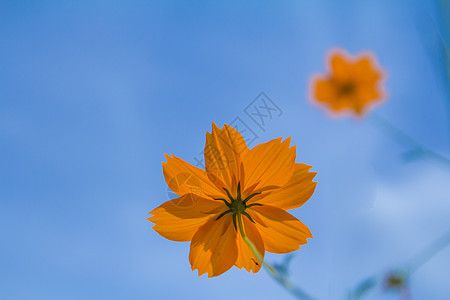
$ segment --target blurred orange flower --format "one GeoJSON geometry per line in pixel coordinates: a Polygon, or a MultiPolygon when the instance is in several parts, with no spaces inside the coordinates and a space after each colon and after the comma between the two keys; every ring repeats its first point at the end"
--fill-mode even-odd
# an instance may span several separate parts
{"type": "Polygon", "coordinates": [[[363,54],[358,57],[351,57],[341,50],[333,50],[329,59],[329,70],[327,74],[323,75],[315,76],[312,81],[312,86],[311,97],[320,105],[328,107],[332,113],[348,112],[352,112],[358,116],[362,116],[373,104],[383,101],[384,94],[379,84],[383,77],[383,72],[379,69],[375,60],[370,54],[363,54]]]}
{"type": "Polygon", "coordinates": [[[317,173],[309,172],[311,166],[295,163],[296,153],[296,146],[290,147],[290,138],[283,141],[279,138],[249,149],[240,133],[226,124],[220,130],[213,122],[211,134],[207,133],[204,153],[206,170],[199,169],[172,155],[166,155],[167,162],[163,162],[163,170],[166,181],[172,191],[180,197],[164,203],[149,213],[154,215],[147,219],[154,223],[153,229],[165,238],[175,241],[191,241],[189,259],[193,271],[197,268],[199,276],[207,272],[209,277],[217,276],[230,269],[233,265],[257,273],[260,269],[265,251],[276,253],[287,253],[298,249],[312,237],[308,227],[286,211],[303,205],[311,196],[317,183],[312,181],[317,173]],[[250,241],[258,251],[253,251],[245,241],[243,236],[250,241]]]}

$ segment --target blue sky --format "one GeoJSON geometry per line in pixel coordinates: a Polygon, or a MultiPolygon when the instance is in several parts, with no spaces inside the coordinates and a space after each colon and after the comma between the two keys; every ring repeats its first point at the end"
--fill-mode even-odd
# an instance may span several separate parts
{"type": "MultiPolygon", "coordinates": [[[[189,244],[168,241],[152,230],[146,214],[169,198],[161,167],[164,153],[172,153],[193,164],[203,148],[206,134],[213,121],[220,126],[238,117],[255,132],[255,144],[275,138],[292,136],[292,143],[297,145],[297,161],[313,165],[318,184],[315,194],[303,207],[291,212],[311,228],[314,238],[296,253],[291,265],[293,281],[321,299],[340,299],[364,277],[395,267],[450,229],[449,169],[425,159],[404,163],[401,155],[408,149],[387,135],[369,119],[330,119],[327,114],[310,103],[307,96],[310,76],[325,71],[325,56],[331,48],[340,47],[353,54],[371,51],[388,74],[385,84],[389,99],[375,111],[420,141],[444,155],[450,156],[450,143],[448,93],[440,34],[448,42],[449,19],[433,1],[245,1],[211,2],[195,1],[0,1],[0,237],[0,295],[2,299],[177,299],[181,297],[201,299],[269,299],[290,297],[264,271],[254,275],[234,269],[217,278],[199,278],[190,269],[188,260],[189,244]],[[245,113],[245,108],[263,91],[282,110],[261,128],[245,113]]],[[[450,253],[446,248],[413,275],[411,285],[413,299],[446,299],[450,293],[448,284],[450,253]]],[[[372,299],[396,298],[377,290],[372,299]]],[[[283,256],[269,255],[270,261],[280,261],[283,256]]]]}

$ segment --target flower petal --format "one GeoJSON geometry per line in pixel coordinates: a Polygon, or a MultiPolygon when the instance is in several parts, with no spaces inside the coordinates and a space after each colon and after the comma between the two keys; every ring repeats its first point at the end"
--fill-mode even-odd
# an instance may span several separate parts
{"type": "Polygon", "coordinates": [[[347,59],[343,53],[337,52],[333,52],[330,59],[330,64],[331,66],[333,79],[340,81],[346,81],[353,76],[352,63],[347,59]]]}
{"type": "MultiPolygon", "coordinates": [[[[235,265],[241,270],[243,266],[248,272],[256,273],[261,269],[262,263],[253,252],[247,244],[242,237],[240,233],[237,233],[237,237],[238,255],[235,265]]],[[[243,220],[242,218],[245,233],[249,239],[255,246],[258,250],[260,254],[264,257],[265,252],[264,243],[258,230],[256,227],[247,217],[243,216],[243,220]]]]}
{"type": "Polygon", "coordinates": [[[235,264],[238,254],[238,250],[236,242],[236,232],[232,223],[232,216],[229,214],[218,220],[214,217],[212,218],[201,227],[193,237],[190,247],[189,261],[190,261],[192,270],[198,269],[198,275],[200,276],[205,273],[208,273],[208,277],[217,276],[227,271],[235,264]]]}
{"type": "Polygon", "coordinates": [[[360,106],[365,104],[358,98],[356,94],[352,93],[354,94],[344,95],[340,96],[332,101],[328,102],[333,111],[337,113],[344,110],[355,110],[355,107],[360,106]]]}
{"type": "Polygon", "coordinates": [[[296,146],[289,147],[290,141],[290,137],[281,143],[282,138],[275,139],[265,143],[256,146],[250,150],[244,158],[243,163],[245,176],[244,193],[246,192],[245,190],[252,186],[252,190],[257,190],[268,186],[280,187],[287,183],[293,174],[296,154],[296,146]]]}
{"type": "Polygon", "coordinates": [[[177,241],[190,241],[198,230],[206,221],[217,213],[224,205],[220,202],[206,199],[194,194],[185,194],[182,197],[168,201],[148,213],[154,215],[146,219],[156,224],[152,228],[162,236],[170,240],[177,241]]]}
{"type": "Polygon", "coordinates": [[[232,190],[235,190],[240,177],[241,157],[245,156],[248,150],[246,143],[241,134],[236,130],[226,124],[221,130],[213,122],[212,127],[212,133],[207,133],[204,153],[205,157],[205,167],[208,177],[221,191],[223,187],[227,187],[232,190]]]}
{"type": "Polygon", "coordinates": [[[203,197],[214,195],[220,195],[222,192],[215,187],[208,178],[205,171],[194,166],[173,155],[164,154],[168,162],[163,162],[163,171],[166,182],[171,190],[179,196],[190,193],[196,194],[203,197]]]}
{"type": "Polygon", "coordinates": [[[275,190],[265,197],[255,200],[251,199],[248,203],[257,202],[261,204],[266,204],[286,210],[299,207],[305,203],[312,195],[316,187],[317,183],[312,181],[317,173],[308,171],[313,167],[304,164],[296,163],[295,166],[295,170],[291,178],[288,183],[280,188],[275,190]]]}
{"type": "Polygon", "coordinates": [[[355,78],[360,82],[376,84],[375,83],[382,77],[382,73],[378,70],[376,69],[376,65],[372,58],[370,56],[366,55],[360,58],[354,65],[355,78]]]}
{"type": "Polygon", "coordinates": [[[366,103],[371,102],[374,100],[383,98],[382,97],[382,95],[381,91],[376,84],[372,83],[360,83],[360,84],[357,91],[358,97],[362,101],[366,103]]]}
{"type": "Polygon", "coordinates": [[[337,93],[335,84],[329,79],[319,78],[317,78],[313,83],[313,88],[315,99],[322,102],[327,102],[332,101],[337,97],[337,93]]]}
{"type": "Polygon", "coordinates": [[[307,238],[312,238],[312,236],[307,226],[306,226],[296,218],[282,209],[267,205],[262,206],[254,206],[248,209],[250,214],[256,223],[258,229],[264,242],[266,251],[274,253],[288,253],[300,249],[299,246],[307,243],[307,238]]]}

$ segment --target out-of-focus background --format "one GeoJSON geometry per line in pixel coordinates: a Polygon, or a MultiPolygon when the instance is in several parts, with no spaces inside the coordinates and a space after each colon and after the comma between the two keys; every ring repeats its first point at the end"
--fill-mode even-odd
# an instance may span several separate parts
{"type": "MultiPolygon", "coordinates": [[[[292,280],[319,299],[342,299],[367,276],[386,273],[404,263],[450,229],[450,168],[434,160],[408,155],[409,147],[372,122],[370,113],[366,119],[334,118],[308,101],[308,87],[311,76],[325,71],[328,50],[339,47],[352,54],[371,51],[387,74],[384,84],[389,98],[373,111],[439,153],[450,157],[450,108],[445,49],[450,34],[450,5],[444,1],[230,1],[226,2],[178,1],[0,1],[0,299],[287,299],[291,296],[262,271],[255,275],[234,268],[218,278],[198,277],[188,263],[189,244],[165,240],[151,229],[152,224],[145,220],[148,212],[171,197],[162,174],[163,153],[172,153],[196,165],[212,122],[248,128],[250,147],[274,138],[291,136],[298,149],[297,161],[313,165],[318,183],[314,196],[302,207],[291,212],[310,228],[315,238],[296,252],[290,266],[292,280]],[[260,120],[249,113],[262,99],[278,109],[260,120]]],[[[415,272],[409,284],[410,299],[450,299],[450,249],[444,249],[415,272]]],[[[367,299],[399,299],[399,295],[377,287],[367,299]]],[[[270,262],[282,262],[282,255],[268,255],[270,262]]]]}

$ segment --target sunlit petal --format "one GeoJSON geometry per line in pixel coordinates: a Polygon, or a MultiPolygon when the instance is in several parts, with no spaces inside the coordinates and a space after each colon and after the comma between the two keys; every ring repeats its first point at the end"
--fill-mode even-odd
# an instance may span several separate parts
{"type": "Polygon", "coordinates": [[[163,162],[163,171],[166,182],[171,190],[179,196],[190,193],[196,194],[205,197],[209,195],[216,195],[222,193],[217,188],[208,178],[205,171],[194,166],[173,155],[166,155],[167,162],[163,162]]]}
{"type": "Polygon", "coordinates": [[[294,166],[296,154],[296,150],[295,146],[289,147],[290,142],[290,138],[289,138],[282,142],[282,138],[278,138],[254,147],[248,152],[243,161],[243,164],[245,172],[245,187],[246,191],[250,186],[252,190],[257,190],[269,186],[280,187],[287,183],[291,177],[294,171],[294,166]]]}
{"type": "Polygon", "coordinates": [[[191,242],[189,260],[191,264],[192,270],[198,270],[199,277],[203,274],[208,273],[208,277],[217,276],[229,270],[235,263],[238,256],[238,250],[236,240],[236,232],[232,224],[231,216],[229,215],[217,221],[213,218],[204,224],[193,237],[191,242]]]}
{"type": "Polygon", "coordinates": [[[207,175],[211,182],[215,184],[220,189],[225,186],[230,189],[235,190],[240,177],[240,169],[242,157],[246,155],[248,149],[245,141],[240,133],[228,125],[226,123],[221,130],[213,122],[212,129],[212,133],[207,133],[206,138],[206,142],[204,151],[205,159],[205,164],[207,175]]]}
{"type": "MultiPolygon", "coordinates": [[[[237,235],[238,255],[235,265],[241,269],[243,266],[248,272],[252,271],[254,273],[258,272],[261,269],[262,263],[253,252],[248,245],[244,240],[240,234],[237,235]]],[[[247,218],[245,217],[242,219],[245,232],[250,241],[253,243],[258,250],[260,254],[264,257],[265,250],[264,243],[258,230],[254,224],[247,218]]]]}
{"type": "Polygon", "coordinates": [[[267,205],[262,206],[255,206],[250,209],[250,213],[257,224],[258,229],[264,242],[266,251],[277,253],[288,253],[300,249],[300,245],[307,244],[307,238],[312,238],[310,231],[307,226],[306,226],[296,218],[282,209],[267,205]]]}
{"type": "Polygon", "coordinates": [[[162,236],[168,239],[176,241],[190,241],[201,225],[202,226],[215,212],[216,214],[221,207],[221,203],[216,201],[206,199],[194,194],[185,194],[182,197],[168,201],[164,203],[150,212],[153,216],[147,219],[155,224],[152,228],[162,236]]]}
{"type": "Polygon", "coordinates": [[[263,204],[267,204],[272,206],[281,208],[285,210],[297,208],[304,204],[312,195],[315,189],[317,183],[312,181],[317,173],[308,171],[312,166],[297,163],[295,166],[295,170],[291,178],[286,185],[279,189],[275,190],[265,197],[263,197],[257,201],[249,201],[249,203],[256,202],[263,204]]]}

